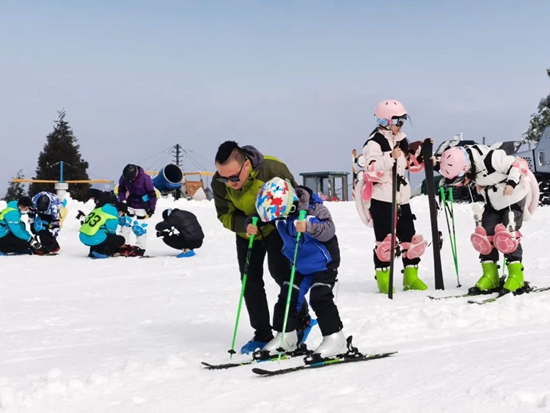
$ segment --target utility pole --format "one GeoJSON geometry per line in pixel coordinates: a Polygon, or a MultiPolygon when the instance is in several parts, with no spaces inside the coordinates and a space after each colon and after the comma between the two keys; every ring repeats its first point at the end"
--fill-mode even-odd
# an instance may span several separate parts
{"type": "Polygon", "coordinates": [[[182,147],[178,144],[176,144],[175,146],[174,144],[175,154],[175,162],[180,168],[181,166],[181,151],[182,147]]]}
{"type": "MultiPolygon", "coordinates": [[[[175,154],[175,162],[177,166],[181,168],[182,147],[178,144],[176,144],[175,146],[174,144],[175,154]]],[[[179,188],[174,191],[174,197],[177,201],[180,197],[182,193],[182,190],[183,189],[179,188]]]]}

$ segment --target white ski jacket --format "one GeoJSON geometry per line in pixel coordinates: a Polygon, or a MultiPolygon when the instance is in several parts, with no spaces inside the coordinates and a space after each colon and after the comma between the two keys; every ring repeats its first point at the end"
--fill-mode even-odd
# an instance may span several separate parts
{"type": "Polygon", "coordinates": [[[397,135],[393,135],[390,131],[379,129],[370,136],[362,151],[362,155],[364,159],[365,171],[370,171],[376,173],[381,176],[372,188],[372,199],[392,203],[392,168],[395,162],[397,162],[397,173],[401,181],[397,195],[397,200],[398,204],[406,204],[409,202],[411,193],[410,185],[405,176],[406,169],[408,164],[404,154],[395,161],[392,157],[392,152],[394,148],[403,144],[407,147],[406,135],[400,131],[397,135]],[[387,147],[384,143],[381,139],[387,140],[387,147]]]}
{"type": "MultiPolygon", "coordinates": [[[[507,208],[532,194],[532,184],[530,181],[530,176],[527,171],[523,171],[520,164],[515,156],[507,155],[505,151],[500,149],[493,149],[484,145],[466,145],[465,148],[470,156],[471,168],[466,177],[475,182],[478,192],[485,196],[486,201],[497,211],[507,208]],[[510,196],[504,195],[504,189],[507,184],[515,188],[513,192],[510,196]]],[[[528,202],[526,207],[530,207],[530,202],[528,202]]],[[[536,201],[538,204],[538,196],[536,201]]]]}

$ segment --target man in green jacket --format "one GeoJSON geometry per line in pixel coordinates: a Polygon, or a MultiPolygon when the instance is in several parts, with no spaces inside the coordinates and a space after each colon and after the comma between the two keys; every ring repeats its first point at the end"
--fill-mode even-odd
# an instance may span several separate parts
{"type": "MultiPolygon", "coordinates": [[[[249,315],[251,327],[256,331],[254,337],[240,349],[242,353],[249,353],[262,348],[273,338],[267,299],[263,279],[264,258],[267,254],[269,272],[279,286],[290,279],[290,268],[287,260],[281,253],[283,245],[280,235],[272,223],[263,224],[259,221],[260,228],[252,225],[252,217],[257,215],[255,204],[257,193],[264,183],[275,177],[289,180],[293,186],[297,185],[293,176],[286,165],[275,157],[265,156],[252,146],[239,147],[235,141],[226,141],[219,146],[215,161],[217,171],[212,182],[212,189],[218,218],[226,228],[236,233],[237,256],[242,280],[250,235],[255,235],[248,271],[244,299],[249,315]]],[[[299,331],[303,331],[310,325],[307,304],[301,308],[299,331]]]]}

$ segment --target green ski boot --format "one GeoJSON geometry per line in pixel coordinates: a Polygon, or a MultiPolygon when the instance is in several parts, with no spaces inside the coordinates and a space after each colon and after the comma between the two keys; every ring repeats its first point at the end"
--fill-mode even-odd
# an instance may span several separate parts
{"type": "MultiPolygon", "coordinates": [[[[390,276],[389,268],[376,268],[375,271],[376,271],[375,276],[380,293],[384,294],[388,294],[389,288],[389,274],[390,276]]],[[[395,287],[391,290],[395,293],[395,287]]]]}
{"type": "Polygon", "coordinates": [[[403,273],[403,285],[404,291],[411,290],[419,290],[423,291],[428,289],[428,287],[418,276],[418,267],[414,265],[409,265],[404,268],[403,273]]]}
{"type": "Polygon", "coordinates": [[[495,262],[491,261],[485,261],[481,263],[483,271],[483,275],[481,277],[477,282],[474,288],[480,291],[488,291],[498,289],[500,286],[500,281],[499,277],[498,266],[495,262]]]}
{"type": "Polygon", "coordinates": [[[513,261],[515,262],[507,263],[508,272],[508,276],[504,284],[503,288],[508,291],[513,292],[523,287],[524,287],[524,282],[523,269],[522,263],[517,261],[513,261]]]}

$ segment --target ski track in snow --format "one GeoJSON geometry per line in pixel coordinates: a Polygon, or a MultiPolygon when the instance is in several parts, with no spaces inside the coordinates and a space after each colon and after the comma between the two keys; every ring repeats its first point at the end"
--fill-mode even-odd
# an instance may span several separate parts
{"type": "MultiPolygon", "coordinates": [[[[392,301],[377,293],[371,260],[374,243],[372,231],[361,224],[352,202],[329,203],[336,224],[342,256],[336,297],[347,335],[354,336],[354,345],[366,353],[400,351],[391,358],[266,378],[250,373],[254,365],[219,371],[204,370],[199,362],[223,363],[228,360],[240,286],[233,235],[218,223],[212,202],[161,200],[149,227],[154,227],[163,208],[178,206],[196,213],[206,234],[205,243],[194,258],[180,259],[158,239],[150,235],[148,252],[153,259],[118,258],[98,261],[86,258],[87,249],[77,241],[77,209],[89,211],[92,205],[69,201],[70,214],[60,235],[61,255],[49,257],[0,257],[0,412],[78,413],[83,412],[217,412],[282,412],[298,410],[303,413],[349,412],[550,412],[550,359],[548,353],[550,326],[550,292],[506,298],[483,306],[467,304],[466,298],[432,301],[426,295],[446,296],[465,292],[478,279],[481,267],[468,239],[474,228],[470,205],[455,205],[458,250],[462,288],[458,289],[443,214],[438,221],[445,238],[442,254],[446,291],[433,291],[431,246],[420,265],[420,275],[431,289],[427,292],[402,292],[400,273],[395,276],[397,291],[392,301]]],[[[550,208],[540,208],[533,220],[523,225],[526,278],[537,286],[550,285],[545,225],[550,217],[550,208]]],[[[412,202],[418,232],[430,238],[427,198],[421,196],[412,202]]],[[[237,348],[252,336],[244,306],[237,341],[237,348]]],[[[301,364],[300,358],[287,361],[261,363],[261,368],[272,369],[301,364]]],[[[277,295],[277,289],[267,272],[265,277],[271,306],[277,295]]],[[[318,327],[310,334],[309,347],[314,347],[322,340],[318,327]]],[[[234,360],[247,359],[239,354],[234,360]]]]}

